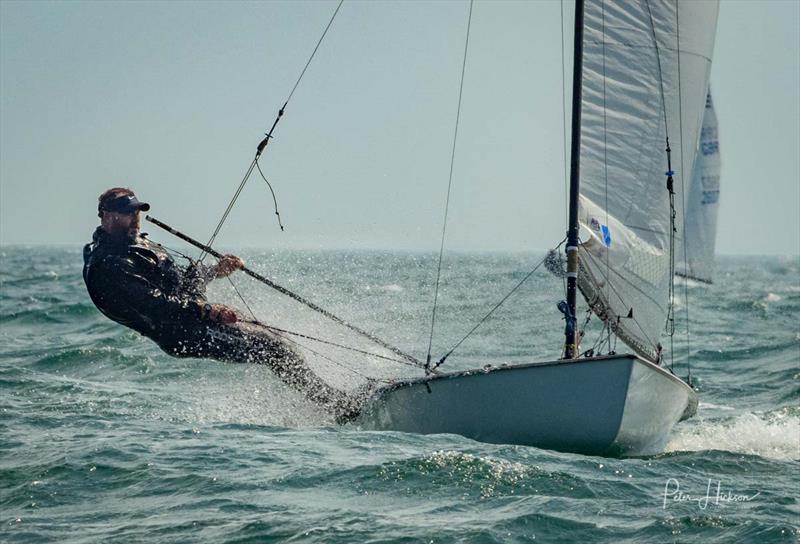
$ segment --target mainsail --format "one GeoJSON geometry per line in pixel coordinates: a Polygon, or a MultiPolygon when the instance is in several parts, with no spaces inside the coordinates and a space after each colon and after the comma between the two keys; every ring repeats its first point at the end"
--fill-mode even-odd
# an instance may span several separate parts
{"type": "Polygon", "coordinates": [[[681,233],[681,193],[697,147],[710,72],[719,2],[687,0],[587,0],[585,7],[581,117],[580,183],[581,263],[578,286],[591,307],[625,343],[644,357],[656,362],[661,354],[659,341],[668,315],[673,221],[666,181],[668,166],[666,143],[669,137],[675,191],[676,233],[681,233]]]}
{"type": "Polygon", "coordinates": [[[690,186],[687,195],[687,203],[685,223],[685,236],[683,250],[678,251],[677,259],[681,262],[677,270],[680,275],[711,284],[713,278],[716,232],[719,200],[721,160],[719,146],[718,125],[710,91],[707,96],[699,146],[696,153],[690,186]]]}

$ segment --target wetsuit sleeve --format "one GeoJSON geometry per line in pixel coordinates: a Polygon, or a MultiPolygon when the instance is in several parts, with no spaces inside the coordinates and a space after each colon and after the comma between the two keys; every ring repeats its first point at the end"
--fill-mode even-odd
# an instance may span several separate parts
{"type": "Polygon", "coordinates": [[[183,270],[181,285],[183,290],[187,292],[196,293],[201,296],[205,294],[206,287],[209,282],[216,278],[216,274],[213,267],[207,266],[197,262],[193,262],[183,270]]]}
{"type": "Polygon", "coordinates": [[[128,255],[113,255],[105,258],[92,275],[96,290],[101,293],[106,307],[114,310],[113,312],[139,328],[157,329],[160,323],[170,322],[174,323],[184,321],[201,319],[202,303],[192,299],[182,299],[164,292],[159,286],[145,276],[141,266],[135,262],[136,257],[128,255]]]}

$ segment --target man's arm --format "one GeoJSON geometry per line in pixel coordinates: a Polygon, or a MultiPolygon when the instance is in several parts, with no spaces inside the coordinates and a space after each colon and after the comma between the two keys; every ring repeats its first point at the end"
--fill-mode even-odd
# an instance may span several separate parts
{"type": "Polygon", "coordinates": [[[228,254],[223,256],[216,265],[211,269],[215,276],[215,278],[220,278],[225,277],[233,273],[234,271],[242,269],[245,265],[244,261],[238,256],[228,254]]]}
{"type": "Polygon", "coordinates": [[[226,277],[235,271],[244,267],[244,261],[239,257],[232,255],[224,255],[215,266],[207,266],[199,262],[193,262],[185,269],[184,278],[184,283],[186,288],[193,289],[200,293],[204,293],[207,284],[215,279],[226,277]]]}
{"type": "Polygon", "coordinates": [[[161,287],[145,277],[146,271],[141,268],[149,264],[138,263],[136,255],[112,255],[105,258],[92,272],[95,290],[101,297],[107,309],[117,316],[148,324],[150,329],[154,329],[156,323],[168,321],[178,322],[189,320],[198,320],[204,318],[204,304],[200,301],[192,299],[183,299],[164,292],[161,287]]]}
{"type": "Polygon", "coordinates": [[[121,282],[124,287],[124,295],[132,302],[131,307],[139,313],[146,316],[159,315],[169,316],[172,320],[198,319],[215,321],[230,324],[238,322],[238,314],[234,309],[222,304],[207,304],[204,298],[198,298],[193,296],[181,297],[166,294],[157,286],[143,276],[134,259],[127,256],[116,256],[116,263],[119,272],[126,279],[121,282]]]}

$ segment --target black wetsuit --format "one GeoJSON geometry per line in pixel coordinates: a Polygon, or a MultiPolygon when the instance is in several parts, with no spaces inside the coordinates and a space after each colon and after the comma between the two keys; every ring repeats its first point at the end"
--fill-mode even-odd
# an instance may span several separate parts
{"type": "Polygon", "coordinates": [[[342,420],[352,417],[357,409],[355,399],[321,381],[308,367],[297,352],[275,333],[253,323],[239,322],[229,325],[203,318],[205,303],[205,285],[212,277],[209,268],[194,263],[186,268],[178,266],[168,253],[156,244],[142,237],[132,240],[122,240],[110,237],[99,226],[93,237],[93,242],[85,246],[83,275],[90,297],[98,309],[109,318],[130,328],[155,341],[164,351],[173,356],[208,358],[229,362],[266,364],[287,384],[300,391],[312,401],[325,407],[342,420]]]}

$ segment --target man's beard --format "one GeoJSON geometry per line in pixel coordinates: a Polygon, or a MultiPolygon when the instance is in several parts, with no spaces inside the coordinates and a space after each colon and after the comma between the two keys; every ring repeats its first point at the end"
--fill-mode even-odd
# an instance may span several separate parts
{"type": "Polygon", "coordinates": [[[118,242],[131,243],[135,242],[137,240],[139,233],[139,228],[117,229],[111,232],[106,231],[108,236],[118,241],[118,242]]]}

